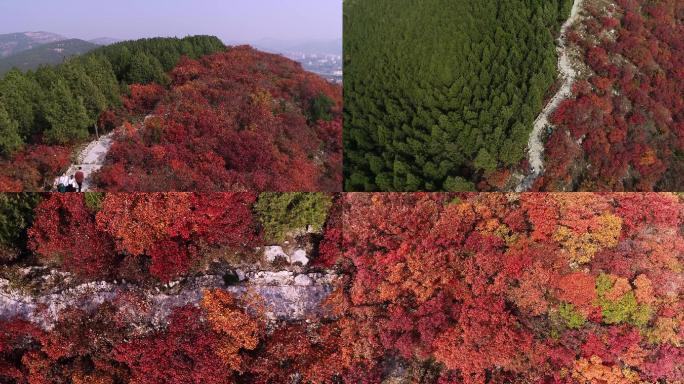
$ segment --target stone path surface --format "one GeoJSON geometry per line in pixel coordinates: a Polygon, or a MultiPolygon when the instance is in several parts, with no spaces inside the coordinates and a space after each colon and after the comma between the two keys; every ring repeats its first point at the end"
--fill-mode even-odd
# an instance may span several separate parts
{"type": "MultiPolygon", "coordinates": [[[[88,191],[92,186],[92,174],[102,168],[107,154],[113,143],[113,137],[116,131],[115,130],[91,142],[78,154],[76,164],[72,164],[64,175],[68,176],[75,175],[80,166],[85,176],[82,192],[88,191]]],[[[59,177],[54,182],[55,190],[58,183],[59,177]]]]}
{"type": "MultiPolygon", "coordinates": [[[[136,313],[137,321],[155,326],[161,325],[174,308],[190,304],[198,304],[205,289],[221,288],[231,292],[238,297],[246,293],[256,293],[262,298],[266,308],[266,316],[272,320],[301,320],[322,314],[321,302],[333,291],[338,275],[331,273],[299,273],[288,271],[254,271],[245,273],[237,270],[238,281],[228,286],[223,275],[205,275],[181,281],[172,282],[162,287],[141,287],[133,283],[121,282],[114,283],[102,281],[86,283],[63,289],[52,288],[40,293],[29,294],[13,288],[8,280],[0,278],[0,319],[8,319],[17,317],[26,319],[48,329],[52,327],[62,311],[68,307],[75,306],[85,310],[92,310],[102,303],[114,300],[124,294],[132,294],[142,298],[148,311],[136,313]]],[[[71,279],[68,273],[52,272],[51,279],[71,279]]]]}
{"type": "Polygon", "coordinates": [[[542,140],[542,135],[546,127],[551,125],[549,119],[551,115],[563,101],[572,96],[572,87],[577,76],[577,72],[572,66],[567,41],[567,32],[572,25],[579,20],[580,13],[584,0],[575,0],[569,17],[566,22],[562,25],[557,48],[559,58],[558,62],[560,77],[563,81],[563,83],[558,91],[555,95],[547,104],[535,121],[528,143],[528,159],[530,166],[529,174],[522,179],[515,189],[516,192],[523,192],[529,190],[532,186],[537,178],[543,173],[544,167],[544,144],[542,140]]]}
{"type": "MultiPolygon", "coordinates": [[[[85,177],[82,189],[82,193],[88,191],[93,187],[92,174],[103,167],[107,154],[111,147],[114,141],[114,135],[119,132],[124,128],[120,127],[97,139],[91,142],[78,154],[76,164],[72,164],[64,175],[68,176],[75,175],[79,167],[81,167],[85,177]]],[[[142,124],[144,125],[147,120],[155,115],[150,114],[144,117],[142,124]]],[[[55,190],[58,183],[59,177],[57,177],[54,182],[53,186],[55,190]]]]}

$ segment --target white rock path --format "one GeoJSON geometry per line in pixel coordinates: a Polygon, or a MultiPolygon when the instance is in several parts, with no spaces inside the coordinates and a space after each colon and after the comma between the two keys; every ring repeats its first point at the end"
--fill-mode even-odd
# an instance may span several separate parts
{"type": "MultiPolygon", "coordinates": [[[[88,191],[92,185],[92,174],[103,167],[106,156],[113,143],[113,137],[117,130],[114,131],[102,136],[97,140],[91,142],[77,155],[77,163],[71,165],[64,175],[69,176],[74,175],[81,167],[85,177],[82,188],[82,192],[88,191]]],[[[58,183],[60,177],[56,178],[54,184],[55,190],[58,183]]]]}
{"type": "MultiPolygon", "coordinates": [[[[120,127],[103,136],[98,139],[91,142],[77,155],[77,163],[71,165],[64,175],[69,176],[73,175],[77,172],[79,167],[81,167],[85,177],[81,192],[87,192],[92,186],[92,174],[103,167],[107,154],[113,143],[115,134],[121,131],[122,127],[120,127]]],[[[56,190],[59,178],[63,175],[61,175],[54,180],[53,189],[56,190]]],[[[155,115],[146,115],[143,121],[143,124],[150,118],[155,115]]]]}
{"type": "MultiPolygon", "coordinates": [[[[288,271],[253,271],[242,274],[241,281],[234,285],[226,286],[223,275],[206,275],[169,283],[161,290],[157,287],[143,287],[124,282],[113,283],[101,281],[87,283],[61,290],[49,290],[33,296],[11,287],[10,282],[0,277],[0,319],[23,318],[50,330],[62,312],[69,307],[76,306],[85,310],[92,310],[102,303],[112,301],[123,294],[134,293],[144,297],[149,313],[138,313],[142,321],[157,326],[161,325],[174,308],[188,304],[197,305],[205,289],[222,288],[238,296],[251,292],[258,294],[263,300],[266,307],[267,319],[297,321],[322,313],[321,303],[333,290],[339,276],[331,272],[321,273],[296,273],[288,271]]],[[[69,274],[63,274],[68,279],[69,274]]]]}
{"type": "Polygon", "coordinates": [[[575,0],[569,17],[566,22],[562,25],[557,48],[559,60],[558,61],[560,76],[564,81],[562,85],[556,94],[548,103],[534,122],[534,126],[528,142],[528,158],[530,166],[530,173],[525,177],[521,181],[515,188],[515,192],[523,192],[530,189],[535,181],[544,171],[544,144],[542,140],[542,134],[545,128],[550,125],[549,117],[565,99],[571,97],[572,93],[572,87],[577,76],[577,72],[572,66],[567,45],[567,32],[572,25],[579,20],[580,13],[584,0],[575,0]]]}

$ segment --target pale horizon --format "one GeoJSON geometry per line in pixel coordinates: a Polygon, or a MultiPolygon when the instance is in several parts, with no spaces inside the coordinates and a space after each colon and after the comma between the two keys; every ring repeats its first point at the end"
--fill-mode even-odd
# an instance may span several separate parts
{"type": "Polygon", "coordinates": [[[88,40],[100,38],[110,38],[125,40],[153,37],[181,37],[191,35],[213,35],[228,43],[257,43],[261,41],[276,41],[284,43],[294,43],[337,40],[342,38],[342,0],[265,0],[243,1],[199,0],[150,0],[143,2],[132,0],[121,0],[115,3],[103,3],[85,0],[65,0],[57,2],[48,0],[3,0],[0,4],[0,34],[31,32],[46,32],[58,34],[68,38],[88,40]]]}

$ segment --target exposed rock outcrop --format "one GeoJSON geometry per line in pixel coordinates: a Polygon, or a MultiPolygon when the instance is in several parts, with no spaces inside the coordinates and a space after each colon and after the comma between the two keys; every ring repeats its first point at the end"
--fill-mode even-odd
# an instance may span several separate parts
{"type": "Polygon", "coordinates": [[[266,316],[271,320],[303,320],[307,317],[325,315],[320,303],[332,292],[338,276],[332,273],[297,273],[289,271],[259,271],[242,273],[243,279],[233,285],[227,285],[223,275],[205,275],[150,288],[124,282],[111,283],[102,281],[85,283],[62,289],[55,287],[34,293],[22,292],[13,288],[8,280],[0,278],[0,318],[22,317],[38,324],[47,329],[51,327],[62,311],[71,306],[91,311],[104,302],[115,302],[122,297],[136,297],[136,321],[156,326],[163,324],[166,318],[175,307],[199,303],[204,290],[218,288],[227,290],[239,297],[249,292],[256,294],[262,299],[266,310],[266,316]]]}

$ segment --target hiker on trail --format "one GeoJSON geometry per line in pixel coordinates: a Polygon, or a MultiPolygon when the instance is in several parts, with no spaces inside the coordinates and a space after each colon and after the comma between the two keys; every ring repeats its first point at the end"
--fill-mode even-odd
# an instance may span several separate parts
{"type": "Polygon", "coordinates": [[[59,177],[58,182],[57,190],[62,193],[66,192],[66,189],[69,182],[69,177],[68,179],[67,175],[63,175],[59,177]]]}
{"type": "Polygon", "coordinates": [[[84,180],[85,176],[82,170],[82,167],[79,167],[77,172],[75,174],[75,180],[77,184],[78,188],[78,192],[80,192],[82,191],[82,187],[84,180]]]}
{"type": "Polygon", "coordinates": [[[76,192],[77,188],[77,186],[75,182],[74,177],[72,174],[69,178],[69,181],[66,187],[66,192],[76,192]]]}

